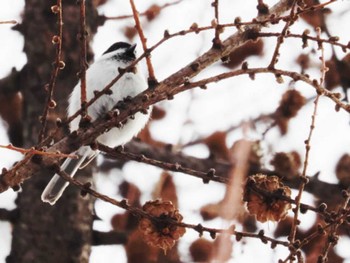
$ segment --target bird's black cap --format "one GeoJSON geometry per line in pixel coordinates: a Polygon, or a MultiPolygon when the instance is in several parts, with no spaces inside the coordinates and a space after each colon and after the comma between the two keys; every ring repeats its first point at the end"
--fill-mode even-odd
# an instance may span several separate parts
{"type": "Polygon", "coordinates": [[[117,42],[115,43],[108,48],[103,54],[103,55],[117,50],[120,49],[127,49],[131,47],[132,46],[128,43],[124,42],[117,42]]]}
{"type": "Polygon", "coordinates": [[[129,43],[123,42],[116,42],[107,49],[103,54],[103,55],[122,49],[125,51],[112,57],[113,58],[125,61],[131,61],[136,59],[135,53],[134,52],[137,44],[131,45],[129,43]]]}

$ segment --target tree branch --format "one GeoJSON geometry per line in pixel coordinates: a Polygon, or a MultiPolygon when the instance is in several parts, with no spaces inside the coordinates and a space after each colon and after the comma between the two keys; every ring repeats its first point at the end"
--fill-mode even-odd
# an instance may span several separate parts
{"type": "MultiPolygon", "coordinates": [[[[227,179],[230,169],[232,169],[232,164],[224,161],[219,161],[212,159],[203,159],[185,155],[180,152],[175,152],[169,149],[157,147],[153,147],[142,142],[136,141],[135,140],[125,145],[124,152],[132,153],[133,155],[138,157],[134,158],[133,160],[162,168],[165,168],[160,165],[158,166],[156,162],[149,162],[149,159],[151,159],[167,163],[178,164],[184,167],[190,167],[195,170],[198,171],[206,172],[211,169],[214,169],[217,176],[227,179]]],[[[310,176],[310,180],[305,186],[305,191],[306,191],[312,194],[317,198],[331,202],[335,204],[343,200],[341,193],[343,189],[341,185],[324,182],[319,179],[318,174],[310,176]]],[[[100,150],[104,150],[108,149],[106,152],[108,157],[114,159],[125,159],[130,160],[130,155],[115,150],[108,147],[100,150]]],[[[286,185],[292,188],[297,189],[300,183],[300,178],[296,176],[293,180],[284,177],[284,181],[286,185]]],[[[274,171],[265,169],[260,169],[256,170],[251,168],[247,174],[255,174],[262,173],[268,175],[273,175],[282,176],[274,171]]],[[[185,171],[179,171],[175,169],[177,167],[171,167],[168,170],[176,172],[181,172],[185,173],[185,171]]],[[[227,180],[221,179],[222,182],[227,180]]]]}
{"type": "MultiPolygon", "coordinates": [[[[176,172],[180,172],[201,178],[205,182],[214,181],[224,183],[228,183],[228,178],[225,176],[217,176],[216,171],[214,167],[219,166],[212,160],[206,159],[207,162],[203,162],[203,159],[199,159],[181,154],[182,153],[173,154],[165,149],[152,148],[152,151],[148,151],[149,155],[151,155],[151,158],[145,155],[144,151],[136,153],[126,152],[124,150],[117,148],[118,149],[113,149],[107,146],[99,144],[98,149],[106,153],[108,157],[113,158],[120,158],[149,164],[163,169],[172,171],[176,172]],[[200,169],[198,170],[194,167],[197,167],[200,169]],[[198,163],[202,167],[199,167],[198,163]],[[157,156],[158,158],[154,158],[157,156]]],[[[230,166],[229,164],[226,165],[230,166]]]]}

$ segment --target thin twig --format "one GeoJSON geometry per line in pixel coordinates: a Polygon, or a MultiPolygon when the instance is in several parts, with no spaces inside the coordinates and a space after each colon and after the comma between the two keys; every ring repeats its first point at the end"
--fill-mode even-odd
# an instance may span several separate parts
{"type": "MultiPolygon", "coordinates": [[[[305,40],[311,40],[316,42],[327,43],[331,45],[331,47],[336,46],[340,47],[344,50],[350,49],[350,45],[337,42],[333,39],[324,39],[307,35],[305,34],[297,34],[289,33],[283,37],[288,38],[299,38],[305,40]]],[[[279,37],[280,35],[280,33],[274,32],[261,32],[257,33],[258,38],[259,37],[279,37]]]]}
{"type": "MultiPolygon", "coordinates": [[[[341,213],[336,217],[338,218],[333,219],[332,222],[328,223],[324,226],[318,225],[317,230],[312,233],[303,239],[300,243],[298,241],[297,247],[300,248],[304,247],[306,245],[311,241],[325,234],[328,229],[334,227],[335,225],[339,225],[343,223],[349,215],[350,211],[346,209],[345,213],[341,213]]],[[[278,262],[285,263],[291,260],[294,260],[294,254],[290,253],[285,260],[281,260],[278,262]]],[[[349,198],[346,198],[347,201],[345,203],[349,203],[349,198]]]]}
{"type": "Polygon", "coordinates": [[[146,55],[146,62],[149,74],[148,81],[149,86],[152,87],[157,86],[158,82],[155,76],[154,69],[150,57],[151,55],[147,47],[147,40],[144,35],[141,24],[139,18],[139,14],[137,10],[135,5],[134,0],[130,0],[130,4],[132,9],[133,14],[136,28],[142,44],[143,50],[146,55]]]}
{"type": "MultiPolygon", "coordinates": [[[[325,246],[321,255],[322,259],[326,262],[326,260],[328,256],[329,250],[332,246],[333,242],[332,236],[335,236],[338,228],[342,222],[343,221],[339,221],[332,227],[332,231],[328,234],[329,237],[326,242],[325,246]]],[[[322,42],[318,42],[319,48],[321,50],[321,54],[320,59],[322,64],[321,66],[321,70],[320,83],[322,86],[325,80],[325,76],[328,69],[326,66],[325,56],[324,52],[324,48],[322,44],[322,42]]],[[[341,210],[346,210],[350,200],[350,196],[347,192],[347,195],[344,201],[344,203],[342,207],[338,209],[338,214],[342,215],[341,210]]],[[[321,29],[317,27],[316,32],[317,30],[317,37],[320,38],[321,33],[321,29]]]]}
{"type": "MultiPolygon", "coordinates": [[[[104,17],[109,20],[120,20],[129,18],[133,18],[135,16],[131,15],[122,15],[120,16],[110,17],[106,16],[108,17],[104,17]]],[[[177,0],[179,1],[170,2],[172,3],[167,3],[161,6],[159,6],[159,9],[164,9],[171,6],[178,4],[184,0],[177,0]]],[[[148,10],[145,11],[141,13],[139,13],[139,16],[146,16],[148,14],[148,10]]]]}
{"type": "Polygon", "coordinates": [[[293,1],[290,12],[289,18],[286,22],[284,27],[281,33],[278,37],[277,39],[277,43],[269,65],[268,64],[268,68],[274,68],[276,63],[277,63],[279,54],[279,50],[283,42],[284,38],[287,33],[287,31],[289,28],[292,22],[295,18],[295,9],[294,11],[297,1],[298,0],[293,0],[293,1]]]}
{"type": "Polygon", "coordinates": [[[62,4],[62,0],[57,0],[56,6],[51,7],[52,12],[57,14],[57,29],[58,33],[52,39],[52,43],[56,45],[56,56],[53,69],[51,73],[50,83],[45,87],[48,93],[46,103],[43,114],[40,119],[41,123],[42,123],[42,127],[39,133],[38,139],[39,143],[43,141],[45,136],[47,125],[47,121],[49,110],[56,107],[56,103],[53,99],[53,95],[56,84],[57,76],[58,76],[58,72],[64,68],[64,63],[61,59],[62,51],[62,40],[63,35],[62,31],[63,25],[62,4]]]}
{"type": "Polygon", "coordinates": [[[15,24],[19,23],[15,20],[10,20],[6,21],[0,21],[0,24],[15,24]]]}
{"type": "Polygon", "coordinates": [[[157,160],[149,158],[144,155],[134,154],[129,152],[125,152],[125,151],[121,149],[117,151],[107,146],[98,143],[98,149],[104,152],[107,152],[109,156],[116,157],[122,157],[127,159],[136,161],[159,167],[163,169],[188,174],[200,178],[206,182],[213,181],[227,184],[229,180],[228,178],[215,175],[215,169],[210,169],[206,172],[198,171],[194,169],[185,167],[178,163],[171,163],[157,160]]]}
{"type": "MultiPolygon", "coordinates": [[[[216,169],[212,168],[208,169],[208,172],[204,172],[190,168],[186,168],[178,162],[172,163],[167,162],[163,160],[156,160],[153,156],[153,158],[148,157],[143,154],[137,153],[133,153],[125,151],[124,149],[119,147],[115,149],[109,147],[98,143],[97,146],[100,151],[106,154],[110,158],[131,160],[155,166],[166,170],[188,174],[200,178],[205,182],[213,181],[226,184],[230,183],[233,178],[234,177],[228,178],[225,176],[216,175],[216,169]]],[[[294,204],[296,203],[295,200],[283,195],[276,193],[272,193],[263,189],[257,188],[254,184],[249,189],[253,191],[268,198],[273,198],[278,199],[294,204]]],[[[316,207],[315,207],[302,203],[301,204],[304,210],[309,210],[322,215],[324,214],[316,207]]],[[[227,165],[227,170],[232,169],[228,167],[235,166],[234,162],[230,164],[232,165],[227,165]]],[[[183,158],[188,159],[193,157],[183,156],[183,158]]],[[[141,152],[145,152],[145,150],[141,150],[141,152]]],[[[177,156],[174,154],[173,158],[177,156]]],[[[196,161],[199,162],[198,158],[196,161]]]]}
{"type": "Polygon", "coordinates": [[[340,98],[340,94],[329,91],[320,85],[316,80],[312,80],[306,75],[301,74],[296,72],[277,69],[267,68],[249,68],[247,69],[241,69],[228,72],[220,74],[201,80],[193,82],[189,82],[181,86],[175,88],[176,92],[173,94],[196,87],[202,87],[210,83],[218,82],[218,81],[236,76],[243,75],[251,75],[263,73],[269,73],[282,76],[286,76],[291,78],[295,81],[302,81],[311,86],[314,87],[317,93],[327,97],[334,101],[337,106],[341,108],[350,113],[350,105],[343,102],[340,98]]]}
{"type": "MultiPolygon", "coordinates": [[[[331,227],[331,231],[329,231],[328,236],[327,240],[326,238],[326,243],[322,253],[320,256],[322,258],[323,262],[327,262],[328,256],[329,251],[332,246],[336,244],[335,243],[337,239],[337,231],[339,227],[344,221],[344,219],[343,218],[339,218],[341,219],[335,221],[336,223],[331,227]]],[[[338,209],[337,214],[343,216],[344,211],[347,211],[347,215],[349,212],[349,210],[346,210],[348,205],[349,205],[350,197],[349,193],[346,193],[347,195],[344,201],[344,204],[338,209]]]]}
{"type": "MultiPolygon", "coordinates": [[[[298,191],[298,193],[295,199],[296,201],[295,208],[293,209],[294,213],[294,218],[292,224],[291,231],[290,229],[289,239],[291,243],[294,243],[299,219],[300,204],[302,196],[305,186],[307,182],[306,174],[309,162],[309,158],[311,146],[311,140],[315,127],[315,123],[318,106],[319,99],[322,93],[318,93],[314,102],[314,108],[313,113],[311,119],[311,123],[308,137],[305,142],[305,154],[303,168],[302,172],[300,176],[302,179],[298,191]]],[[[323,86],[325,77],[326,70],[323,45],[319,43],[319,47],[321,51],[321,56],[320,58],[322,62],[321,70],[320,83],[320,87],[323,86]]],[[[318,28],[317,32],[319,37],[322,31],[318,28]]]]}
{"type": "Polygon", "coordinates": [[[80,69],[79,76],[80,74],[81,92],[81,107],[82,109],[81,114],[82,116],[86,116],[87,112],[86,105],[87,101],[86,86],[86,72],[88,65],[86,56],[87,52],[87,48],[86,37],[88,33],[87,34],[86,27],[86,17],[85,4],[85,0],[79,0],[78,3],[80,7],[80,31],[79,38],[81,42],[80,66],[80,69]]]}
{"type": "Polygon", "coordinates": [[[213,22],[212,23],[213,28],[214,26],[215,31],[215,35],[213,41],[213,47],[216,48],[220,49],[222,44],[220,38],[220,34],[222,30],[222,27],[219,26],[220,21],[219,20],[219,0],[214,0],[214,2],[212,2],[212,6],[214,7],[214,14],[215,18],[213,22]]]}
{"type": "Polygon", "coordinates": [[[11,144],[10,144],[6,146],[0,144],[0,148],[8,149],[14,151],[18,152],[23,154],[32,156],[33,155],[42,155],[54,157],[67,158],[71,158],[75,159],[79,158],[76,155],[60,153],[58,152],[49,152],[41,150],[38,150],[34,148],[27,149],[16,147],[11,144]]]}

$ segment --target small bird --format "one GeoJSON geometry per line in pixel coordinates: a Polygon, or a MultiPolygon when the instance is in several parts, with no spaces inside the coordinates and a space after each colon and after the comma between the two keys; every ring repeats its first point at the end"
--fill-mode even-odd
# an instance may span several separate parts
{"type": "MultiPolygon", "coordinates": [[[[124,42],[117,42],[108,48],[99,59],[98,59],[90,66],[86,72],[86,93],[88,102],[94,97],[94,91],[103,89],[106,86],[119,74],[118,68],[127,68],[136,58],[136,44],[132,45],[124,42]]],[[[102,96],[86,109],[92,121],[105,117],[106,113],[112,110],[117,103],[128,96],[133,97],[147,89],[147,84],[143,75],[135,67],[133,72],[126,72],[111,88],[111,94],[106,94],[102,96]]],[[[113,128],[107,132],[100,135],[97,139],[98,142],[112,147],[123,145],[132,139],[145,125],[149,118],[149,114],[136,113],[133,119],[129,119],[121,128],[113,128]]],[[[61,170],[73,177],[79,168],[85,167],[99,152],[92,150],[90,146],[82,146],[74,153],[79,157],[76,159],[67,158],[61,166],[61,170]]],[[[69,183],[56,173],[44,190],[41,196],[42,201],[54,205],[60,197],[69,183]]],[[[69,100],[68,115],[72,115],[81,108],[80,89],[80,81],[74,88],[69,100]]],[[[71,131],[78,130],[80,118],[75,118],[70,125],[71,131]]]]}

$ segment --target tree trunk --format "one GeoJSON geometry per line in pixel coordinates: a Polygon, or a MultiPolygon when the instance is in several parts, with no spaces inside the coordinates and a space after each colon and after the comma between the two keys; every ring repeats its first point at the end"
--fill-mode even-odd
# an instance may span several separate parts
{"type": "MultiPolygon", "coordinates": [[[[22,187],[23,191],[19,193],[17,201],[19,214],[13,225],[13,236],[11,252],[6,262],[88,262],[91,247],[93,212],[93,199],[89,196],[82,198],[78,189],[72,186],[68,187],[64,194],[55,206],[51,206],[42,202],[40,196],[45,186],[52,176],[54,172],[44,170],[26,182],[22,187]]],[[[29,61],[20,72],[13,72],[24,98],[23,115],[23,135],[25,147],[30,147],[38,143],[38,135],[41,128],[39,117],[43,112],[45,106],[46,94],[44,87],[49,81],[52,69],[52,63],[55,58],[55,47],[52,43],[52,37],[57,34],[57,17],[51,10],[51,6],[55,5],[56,1],[26,0],[22,23],[15,28],[24,35],[25,41],[24,50],[29,61]]],[[[62,59],[65,63],[66,67],[59,72],[54,98],[57,103],[57,108],[49,112],[49,128],[54,128],[57,117],[64,118],[68,95],[77,82],[77,73],[79,72],[80,44],[78,37],[79,30],[79,5],[73,0],[65,0],[63,4],[63,55],[62,59]]],[[[97,29],[97,13],[91,1],[86,2],[89,40],[97,29]]],[[[91,169],[85,169],[79,175],[83,181],[91,178],[91,169]]],[[[91,59],[91,51],[88,55],[91,59]]]]}

